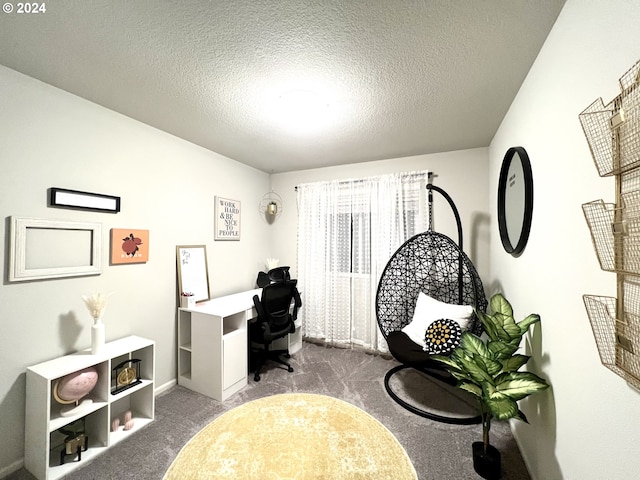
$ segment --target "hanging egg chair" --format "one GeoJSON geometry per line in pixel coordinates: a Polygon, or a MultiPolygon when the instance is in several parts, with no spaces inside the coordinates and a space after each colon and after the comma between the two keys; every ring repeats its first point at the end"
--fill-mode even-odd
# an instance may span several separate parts
{"type": "Polygon", "coordinates": [[[443,364],[432,359],[433,354],[448,355],[457,345],[463,329],[478,335],[482,334],[482,325],[473,310],[486,312],[487,302],[482,282],[472,262],[462,250],[462,229],[458,211],[448,194],[438,187],[428,183],[429,213],[429,230],[414,236],[397,249],[387,264],[381,276],[376,295],[376,314],[379,327],[388,344],[389,351],[400,364],[387,372],[384,382],[386,390],[393,400],[411,412],[430,419],[451,424],[469,424],[480,423],[479,413],[449,415],[440,411],[435,412],[413,404],[391,387],[391,378],[406,369],[413,369],[450,386],[456,385],[456,381],[446,370],[443,364]],[[448,202],[456,219],[458,234],[458,243],[447,236],[432,230],[432,216],[433,191],[440,193],[448,202]]]}

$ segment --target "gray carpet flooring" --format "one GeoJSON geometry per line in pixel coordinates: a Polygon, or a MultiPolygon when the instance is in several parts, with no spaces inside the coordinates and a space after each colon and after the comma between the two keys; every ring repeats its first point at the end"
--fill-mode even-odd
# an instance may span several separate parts
{"type": "MultiPolygon", "coordinates": [[[[474,471],[472,464],[471,443],[482,439],[481,425],[462,426],[440,423],[417,416],[398,405],[386,393],[383,382],[385,373],[398,362],[352,349],[328,348],[305,342],[302,349],[292,357],[293,374],[274,363],[269,362],[260,382],[254,382],[251,376],[247,387],[223,403],[178,386],[158,396],[156,400],[156,420],[143,429],[92,460],[65,478],[69,480],[160,480],[180,450],[196,433],[222,413],[251,400],[280,393],[303,392],[329,395],[348,402],[364,410],[376,418],[392,432],[408,453],[420,480],[476,480],[480,478],[474,471]]],[[[392,378],[392,386],[403,398],[438,409],[464,414],[466,399],[462,398],[456,403],[445,389],[415,371],[403,371],[392,378]]],[[[502,453],[503,480],[531,480],[517,446],[506,423],[492,422],[491,441],[502,453]]],[[[24,468],[8,476],[6,480],[34,480],[33,476],[24,468]]],[[[286,439],[274,438],[274,444],[286,445],[286,439]]]]}

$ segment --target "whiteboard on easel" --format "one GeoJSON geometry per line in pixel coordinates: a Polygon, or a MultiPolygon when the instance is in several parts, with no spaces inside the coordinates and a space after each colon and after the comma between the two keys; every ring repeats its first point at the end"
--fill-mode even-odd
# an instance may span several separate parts
{"type": "Polygon", "coordinates": [[[194,295],[196,302],[209,300],[210,296],[206,250],[206,245],[192,245],[188,246],[176,246],[179,296],[185,293],[194,295]]]}

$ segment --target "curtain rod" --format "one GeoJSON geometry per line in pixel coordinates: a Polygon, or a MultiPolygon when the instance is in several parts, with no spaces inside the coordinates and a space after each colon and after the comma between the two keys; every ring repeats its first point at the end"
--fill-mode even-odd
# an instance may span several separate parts
{"type": "MultiPolygon", "coordinates": [[[[427,173],[427,182],[429,185],[432,181],[432,178],[439,176],[434,173],[435,172],[429,171],[427,173]]],[[[366,181],[368,179],[355,179],[355,180],[339,182],[339,185],[350,183],[358,183],[366,181]]],[[[411,172],[413,173],[409,173],[405,176],[416,176],[421,175],[421,173],[415,172],[411,172]]],[[[295,191],[299,190],[297,184],[294,188],[295,191]]],[[[373,177],[368,177],[371,178],[375,178],[373,177]]]]}

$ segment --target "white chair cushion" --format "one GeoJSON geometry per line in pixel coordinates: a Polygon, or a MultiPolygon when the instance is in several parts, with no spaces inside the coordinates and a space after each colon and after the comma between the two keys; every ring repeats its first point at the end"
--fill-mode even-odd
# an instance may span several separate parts
{"type": "Polygon", "coordinates": [[[474,313],[473,307],[468,305],[457,305],[441,302],[421,292],[420,291],[416,304],[412,320],[409,324],[402,328],[401,331],[408,335],[411,340],[422,347],[424,351],[428,349],[425,340],[425,335],[428,328],[434,321],[442,319],[448,319],[453,320],[460,325],[462,331],[467,330],[469,324],[473,317],[474,313]]]}

